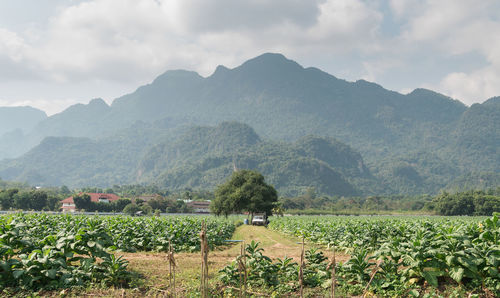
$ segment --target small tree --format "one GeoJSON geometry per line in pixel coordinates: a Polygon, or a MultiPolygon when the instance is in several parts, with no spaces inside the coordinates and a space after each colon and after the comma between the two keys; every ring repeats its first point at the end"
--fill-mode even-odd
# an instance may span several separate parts
{"type": "Polygon", "coordinates": [[[47,193],[43,191],[32,191],[30,192],[31,200],[30,205],[32,209],[39,211],[43,209],[47,204],[47,193]]]}
{"type": "Polygon", "coordinates": [[[134,215],[139,211],[141,210],[139,206],[133,203],[131,203],[126,206],[125,207],[123,210],[124,213],[130,215],[134,215]]]}
{"type": "Polygon", "coordinates": [[[277,193],[274,187],[265,183],[264,178],[260,173],[250,170],[242,170],[234,172],[228,181],[217,188],[215,192],[215,198],[212,202],[211,207],[212,212],[218,215],[223,215],[227,216],[234,212],[248,211],[252,214],[261,212],[271,216],[272,210],[278,198],[277,193]]]}
{"type": "Polygon", "coordinates": [[[140,212],[141,210],[144,214],[148,215],[152,214],[153,210],[151,206],[147,204],[142,204],[144,205],[140,206],[140,212]]]}
{"type": "Polygon", "coordinates": [[[93,211],[94,208],[93,208],[91,199],[89,195],[87,194],[83,194],[81,195],[77,195],[73,196],[73,199],[76,209],[80,210],[93,211]]]}
{"type": "Polygon", "coordinates": [[[126,198],[122,198],[116,201],[111,203],[113,207],[115,212],[122,212],[125,207],[126,206],[131,203],[131,200],[126,198]]]}
{"type": "Polygon", "coordinates": [[[53,211],[57,211],[60,210],[61,204],[62,204],[60,198],[59,198],[55,196],[51,195],[52,196],[48,196],[47,201],[47,205],[46,203],[47,210],[53,211]]]}
{"type": "Polygon", "coordinates": [[[14,202],[15,208],[24,210],[28,210],[31,209],[31,196],[28,192],[24,191],[23,192],[19,192],[14,195],[14,202]]]}

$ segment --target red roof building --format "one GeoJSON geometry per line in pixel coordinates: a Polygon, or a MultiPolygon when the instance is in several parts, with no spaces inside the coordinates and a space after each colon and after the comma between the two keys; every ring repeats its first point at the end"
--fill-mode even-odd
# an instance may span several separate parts
{"type": "MultiPolygon", "coordinates": [[[[108,203],[116,201],[120,199],[120,197],[115,194],[97,193],[79,193],[78,196],[85,194],[89,195],[91,199],[91,202],[95,202],[96,203],[100,202],[104,203],[108,203]]],[[[64,212],[74,212],[76,211],[76,207],[74,203],[73,196],[71,196],[61,201],[62,205],[61,210],[64,212]]]]}

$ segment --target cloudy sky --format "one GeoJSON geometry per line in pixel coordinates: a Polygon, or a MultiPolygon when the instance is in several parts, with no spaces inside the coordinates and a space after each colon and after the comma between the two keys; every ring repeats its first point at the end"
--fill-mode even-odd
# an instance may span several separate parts
{"type": "Polygon", "coordinates": [[[220,64],[233,68],[248,59],[266,52],[279,52],[305,66],[317,67],[337,77],[353,81],[361,78],[378,83],[386,88],[404,93],[419,87],[429,88],[460,100],[469,105],[500,94],[500,1],[492,0],[228,0],[0,0],[0,106],[31,105],[53,114],[77,102],[88,102],[91,98],[102,97],[109,103],[115,98],[151,81],[158,75],[169,69],[193,69],[206,77],[220,64]]]}

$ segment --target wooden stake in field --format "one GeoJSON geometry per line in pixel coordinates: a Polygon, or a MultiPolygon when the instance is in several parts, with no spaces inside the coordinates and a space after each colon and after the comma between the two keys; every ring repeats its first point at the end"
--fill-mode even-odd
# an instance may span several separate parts
{"type": "Polygon", "coordinates": [[[168,250],[167,257],[169,264],[169,287],[172,297],[176,297],[175,277],[175,271],[176,265],[174,256],[174,252],[170,242],[169,240],[169,248],[168,250]]]}
{"type": "Polygon", "coordinates": [[[379,260],[376,265],[376,266],[373,270],[371,274],[370,279],[364,290],[362,298],[366,297],[366,295],[368,291],[368,289],[372,281],[380,266],[383,261],[381,260],[379,260]]]}
{"type": "Polygon", "coordinates": [[[332,298],[335,297],[336,283],[336,261],[335,250],[335,246],[333,246],[333,258],[329,266],[333,267],[332,268],[332,275],[331,296],[332,298]]]}
{"type": "Polygon", "coordinates": [[[301,257],[300,261],[299,276],[300,293],[300,297],[302,298],[303,296],[303,277],[304,259],[304,241],[305,243],[304,236],[303,235],[302,244],[301,257]]]}
{"type": "Polygon", "coordinates": [[[243,242],[242,241],[240,255],[238,259],[239,270],[240,286],[240,297],[246,297],[247,289],[247,275],[246,260],[245,247],[245,243],[243,242]]]}
{"type": "Polygon", "coordinates": [[[244,294],[246,297],[247,291],[247,281],[248,273],[246,269],[246,256],[245,247],[245,243],[243,240],[243,248],[244,246],[243,253],[243,263],[245,267],[244,276],[244,294]]]}
{"type": "Polygon", "coordinates": [[[206,234],[206,225],[205,221],[202,221],[202,225],[200,234],[201,254],[202,259],[201,266],[201,283],[200,287],[201,297],[204,298],[208,296],[208,253],[209,249],[208,244],[208,240],[206,234]]]}

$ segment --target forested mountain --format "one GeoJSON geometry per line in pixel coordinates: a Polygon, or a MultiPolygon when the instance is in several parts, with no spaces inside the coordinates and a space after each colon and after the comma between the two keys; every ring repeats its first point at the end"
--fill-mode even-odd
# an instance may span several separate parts
{"type": "Polygon", "coordinates": [[[500,97],[495,97],[482,104],[475,104],[465,111],[461,117],[455,132],[456,136],[454,140],[457,151],[457,156],[464,164],[469,169],[477,171],[492,171],[499,172],[500,158],[500,97]]]}
{"type": "Polygon", "coordinates": [[[84,185],[107,186],[115,184],[127,184],[140,182],[156,184],[171,189],[212,189],[223,181],[237,168],[259,169],[283,194],[297,195],[314,186],[319,192],[334,195],[356,195],[362,193],[357,186],[364,187],[361,182],[372,183],[376,182],[364,165],[361,155],[348,146],[330,138],[308,136],[293,143],[263,141],[249,125],[233,122],[225,122],[215,127],[193,127],[170,130],[153,125],[138,123],[131,128],[113,137],[94,140],[87,138],[61,137],[48,137],[40,144],[19,159],[6,162],[0,168],[0,176],[15,180],[26,181],[39,185],[65,185],[72,186],[84,185]]]}
{"type": "Polygon", "coordinates": [[[314,68],[305,68],[279,54],[263,54],[231,70],[220,65],[211,76],[204,78],[193,72],[179,70],[166,72],[150,84],[138,88],[135,92],[116,99],[109,108],[102,100],[92,100],[88,106],[76,105],[42,122],[29,137],[36,138],[42,136],[81,136],[94,138],[107,132],[125,128],[137,120],[152,121],[168,118],[175,124],[190,124],[215,125],[223,121],[234,120],[249,124],[263,137],[285,140],[295,140],[307,134],[312,134],[332,136],[360,148],[364,154],[375,155],[388,146],[399,151],[413,147],[424,148],[447,140],[437,141],[434,136],[446,136],[450,126],[459,120],[466,107],[459,102],[430,91],[419,89],[407,95],[387,90],[378,85],[364,81],[347,82],[314,68]]]}
{"type": "MultiPolygon", "coordinates": [[[[134,92],[115,99],[110,106],[98,98],[87,105],[77,105],[42,121],[28,133],[0,138],[0,157],[19,156],[49,136],[86,137],[82,142],[91,142],[102,148],[89,150],[120,150],[137,168],[132,178],[130,172],[124,174],[127,178],[141,181],[155,181],[175,187],[190,185],[211,187],[232,169],[232,160],[240,153],[238,168],[250,165],[270,175],[277,172],[277,166],[283,173],[299,166],[305,172],[310,169],[309,176],[300,178],[313,184],[321,176],[314,176],[317,168],[334,170],[353,186],[352,192],[434,193],[467,177],[474,181],[488,173],[500,173],[499,99],[495,98],[468,108],[460,102],[429,90],[417,89],[406,95],[385,89],[379,85],[365,81],[348,82],[314,68],[305,68],[279,54],[265,54],[248,61],[232,70],[220,65],[211,76],[203,77],[194,72],[179,70],[165,72],[150,84],[140,87],[134,92]],[[314,148],[323,148],[321,142],[301,150],[300,145],[308,135],[322,136],[334,143],[354,149],[365,161],[364,168],[381,182],[375,184],[370,180],[346,174],[328,163],[337,157],[318,155],[314,148]],[[255,132],[248,135],[249,139],[222,145],[214,143],[213,128],[191,126],[211,126],[234,120],[248,124],[255,132]],[[145,140],[139,134],[137,146],[129,150],[126,145],[112,146],[111,140],[125,141],[129,136],[127,130],[138,121],[154,129],[144,134],[152,138],[145,140]],[[178,131],[174,141],[154,136],[172,130],[178,131]],[[304,156],[329,165],[327,169],[301,160],[304,156]],[[254,165],[252,152],[259,147],[258,166],[254,165]],[[272,169],[264,168],[264,157],[272,160],[272,169]],[[287,155],[290,146],[296,146],[292,155],[287,155]],[[284,161],[283,155],[289,158],[285,166],[284,161]]],[[[17,161],[8,161],[0,164],[2,178],[27,176],[2,174],[17,161]]],[[[274,184],[298,183],[291,178],[281,181],[276,176],[274,184]]],[[[120,182],[122,178],[109,173],[113,178],[95,181],[120,182]]],[[[42,176],[50,169],[33,168],[42,176]]],[[[20,159],[27,159],[37,147],[20,159]]],[[[321,177],[331,176],[335,174],[322,172],[321,177]]],[[[109,161],[102,161],[98,164],[104,167],[109,161]]],[[[298,191],[302,186],[290,186],[298,191]]],[[[96,154],[95,161],[103,156],[96,154]]]]}

